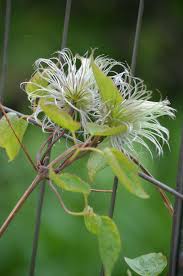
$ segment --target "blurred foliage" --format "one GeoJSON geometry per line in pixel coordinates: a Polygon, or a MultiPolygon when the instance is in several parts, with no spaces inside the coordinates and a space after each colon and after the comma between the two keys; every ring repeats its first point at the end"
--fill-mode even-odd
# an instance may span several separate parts
{"type": "MultiPolygon", "coordinates": [[[[182,73],[182,38],[183,1],[160,1],[146,1],[144,18],[137,65],[137,76],[143,78],[150,89],[155,91],[155,99],[168,96],[173,107],[177,109],[177,118],[173,120],[163,119],[163,123],[170,129],[170,152],[165,144],[164,157],[152,159],[147,155],[141,154],[143,162],[156,177],[171,186],[175,186],[180,138],[183,116],[182,106],[183,102],[182,93],[183,82],[182,73]]],[[[8,72],[5,93],[5,105],[30,114],[29,104],[24,93],[19,88],[20,82],[29,79],[33,71],[32,65],[38,57],[49,57],[60,48],[64,13],[65,1],[42,1],[21,0],[13,1],[11,27],[9,46],[8,72]]],[[[81,218],[70,217],[64,213],[51,191],[47,188],[44,204],[36,271],[36,275],[92,276],[99,275],[100,267],[100,261],[95,237],[88,233],[81,218]]],[[[97,54],[103,53],[120,60],[130,63],[137,13],[138,1],[117,0],[115,1],[79,0],[73,1],[68,41],[68,45],[73,51],[82,54],[91,48],[98,47],[97,54]]],[[[144,187],[151,196],[150,200],[141,200],[128,193],[120,187],[118,193],[114,219],[120,230],[123,243],[123,249],[113,275],[118,276],[126,275],[126,264],[122,263],[123,255],[132,258],[151,252],[161,252],[169,257],[169,252],[171,228],[171,218],[166,210],[156,189],[149,184],[144,182],[144,187]]],[[[36,207],[38,194],[38,189],[32,195],[0,241],[0,275],[15,276],[27,275],[30,259],[36,207]]],[[[2,149],[0,155],[0,173],[1,177],[0,196],[0,224],[2,222],[33,178],[34,174],[22,152],[15,161],[9,163],[2,149]]],[[[30,126],[25,138],[25,143],[34,158],[37,150],[46,136],[34,127],[30,126]]],[[[92,193],[90,200],[99,214],[106,214],[110,199],[110,195],[96,194],[92,193]]],[[[94,187],[111,187],[113,179],[111,171],[105,169],[97,176],[94,187]]],[[[71,196],[64,192],[64,196],[68,207],[78,210],[81,206],[81,198],[75,195],[71,196]]],[[[87,180],[87,173],[84,167],[85,160],[77,162],[69,171],[73,170],[87,180]]],[[[4,11],[5,1],[0,1],[0,44],[2,48],[4,11]]],[[[58,153],[64,148],[61,143],[53,150],[58,153]]]]}

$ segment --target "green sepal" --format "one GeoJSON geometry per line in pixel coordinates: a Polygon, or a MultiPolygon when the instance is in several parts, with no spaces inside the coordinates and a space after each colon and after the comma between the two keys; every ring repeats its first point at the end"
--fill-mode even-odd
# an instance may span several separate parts
{"type": "Polygon", "coordinates": [[[48,93],[44,88],[48,86],[49,83],[43,78],[44,74],[45,73],[36,72],[27,84],[26,83],[25,89],[26,93],[31,95],[31,96],[36,98],[48,95],[48,93]]]}
{"type": "Polygon", "coordinates": [[[92,61],[91,64],[94,76],[98,86],[101,97],[103,102],[113,106],[115,106],[123,101],[123,99],[119,91],[110,77],[106,76],[100,68],[96,65],[94,61],[92,61]]]}
{"type": "Polygon", "coordinates": [[[127,126],[124,124],[118,126],[110,127],[106,125],[99,125],[95,123],[91,122],[88,122],[86,126],[87,131],[93,136],[111,136],[121,134],[127,131],[127,126]]]}
{"type": "Polygon", "coordinates": [[[66,111],[62,110],[57,106],[51,102],[46,100],[45,98],[41,98],[39,102],[40,106],[42,110],[48,117],[48,118],[61,127],[69,130],[72,132],[74,132],[80,128],[80,123],[76,121],[75,122],[72,118],[66,111]]]}

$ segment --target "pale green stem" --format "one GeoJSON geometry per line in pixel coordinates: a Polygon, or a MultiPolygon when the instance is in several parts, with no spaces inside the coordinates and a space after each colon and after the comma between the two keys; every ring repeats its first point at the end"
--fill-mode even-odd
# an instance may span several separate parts
{"type": "Polygon", "coordinates": [[[103,151],[100,150],[96,148],[91,147],[88,147],[84,148],[80,148],[79,151],[93,151],[103,155],[104,154],[103,151]]]}
{"type": "Polygon", "coordinates": [[[50,187],[55,194],[58,199],[60,204],[64,210],[64,211],[70,215],[77,216],[84,216],[86,215],[86,211],[78,212],[74,212],[69,210],[65,205],[63,201],[61,196],[55,187],[52,183],[50,179],[49,182],[48,181],[50,187]]]}

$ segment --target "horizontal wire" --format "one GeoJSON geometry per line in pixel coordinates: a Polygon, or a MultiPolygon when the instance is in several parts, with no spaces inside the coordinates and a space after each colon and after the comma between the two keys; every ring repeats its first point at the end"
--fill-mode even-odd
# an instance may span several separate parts
{"type": "MultiPolygon", "coordinates": [[[[175,189],[171,188],[165,184],[157,180],[153,177],[147,175],[147,174],[140,172],[139,171],[139,176],[149,182],[159,187],[164,190],[181,199],[183,199],[183,195],[177,191],[175,189]]],[[[25,119],[25,115],[12,109],[5,106],[3,106],[4,110],[7,112],[12,112],[16,113],[19,117],[24,117],[25,119]]],[[[34,120],[35,119],[30,118],[26,119],[32,124],[36,126],[42,127],[34,120]]],[[[71,139],[70,136],[67,136],[67,139],[71,139]]]]}
{"type": "Polygon", "coordinates": [[[180,193],[174,189],[159,181],[152,177],[151,177],[148,175],[142,172],[138,172],[140,173],[138,175],[145,180],[164,190],[179,198],[183,200],[183,194],[180,193]]]}

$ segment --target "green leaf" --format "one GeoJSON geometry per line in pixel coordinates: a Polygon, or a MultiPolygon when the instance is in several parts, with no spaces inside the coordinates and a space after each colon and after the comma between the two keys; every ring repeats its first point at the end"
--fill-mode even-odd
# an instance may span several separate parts
{"type": "Polygon", "coordinates": [[[28,94],[30,94],[36,98],[36,97],[40,97],[43,96],[48,95],[48,93],[45,89],[44,91],[44,87],[46,87],[48,86],[48,82],[44,79],[43,78],[42,74],[40,72],[36,72],[31,79],[30,82],[27,83],[25,89],[28,94]]]}
{"type": "MultiPolygon", "coordinates": [[[[84,219],[86,227],[90,233],[91,232],[93,234],[98,235],[100,230],[101,223],[102,221],[100,216],[96,215],[93,211],[92,209],[89,214],[84,216],[84,219]]],[[[90,207],[89,207],[89,208],[93,209],[90,207]]]]}
{"type": "Polygon", "coordinates": [[[80,127],[80,123],[73,120],[71,116],[66,112],[62,110],[54,104],[51,103],[42,98],[40,101],[40,107],[49,118],[51,120],[55,123],[61,127],[65,128],[71,131],[72,132],[78,130],[80,127]]]}
{"type": "Polygon", "coordinates": [[[67,191],[75,192],[80,193],[87,195],[90,193],[90,187],[88,183],[87,183],[77,176],[69,173],[56,174],[53,170],[54,169],[50,169],[49,172],[49,176],[51,180],[61,188],[67,191]]]}
{"type": "Polygon", "coordinates": [[[160,275],[160,274],[164,269],[167,265],[167,260],[165,256],[161,253],[149,253],[151,254],[143,255],[133,259],[125,258],[126,263],[130,266],[129,267],[139,275],[146,276],[155,276],[160,275]]]}
{"type": "Polygon", "coordinates": [[[120,236],[119,232],[115,224],[112,219],[106,216],[99,216],[93,213],[90,214],[85,216],[85,224],[89,232],[96,235],[98,239],[100,256],[104,267],[105,272],[105,276],[110,276],[114,265],[119,255],[121,247],[121,243],[120,236]]]}
{"type": "MultiPolygon", "coordinates": [[[[101,154],[97,152],[91,152],[87,163],[88,174],[91,181],[93,181],[96,174],[98,172],[103,169],[108,165],[104,156],[101,154]]],[[[104,150],[104,148],[109,147],[110,143],[109,139],[107,138],[106,138],[98,145],[97,149],[102,150],[104,150]]]]}
{"type": "Polygon", "coordinates": [[[119,126],[111,127],[110,127],[106,125],[99,125],[95,123],[91,122],[93,123],[87,123],[86,127],[88,132],[92,135],[95,136],[110,136],[119,134],[123,133],[127,131],[127,126],[124,124],[119,126]]]}
{"type": "Polygon", "coordinates": [[[114,173],[118,178],[121,184],[130,192],[141,198],[147,198],[149,197],[143,189],[141,185],[140,179],[138,175],[139,167],[130,160],[129,160],[125,154],[121,152],[114,148],[107,148],[103,151],[107,162],[113,171],[114,173]]]}
{"type": "Polygon", "coordinates": [[[118,231],[117,227],[113,221],[113,220],[106,216],[101,216],[102,222],[100,227],[100,231],[98,235],[99,247],[100,254],[104,268],[105,274],[105,276],[110,276],[114,265],[118,258],[120,251],[121,247],[121,243],[119,231],[118,231]]]}
{"type": "Polygon", "coordinates": [[[99,67],[93,62],[91,64],[93,72],[94,75],[98,86],[101,97],[104,103],[105,102],[111,104],[114,106],[121,103],[123,100],[123,99],[119,91],[110,77],[107,77],[99,67]]]}
{"type": "MultiPolygon", "coordinates": [[[[7,121],[5,117],[4,115],[0,121],[0,147],[6,148],[5,149],[10,161],[12,161],[17,155],[21,147],[7,121]]],[[[22,140],[28,124],[27,121],[17,116],[16,113],[10,112],[11,113],[7,113],[7,116],[12,125],[13,128],[17,136],[19,137],[20,141],[22,141],[22,140]]]]}

